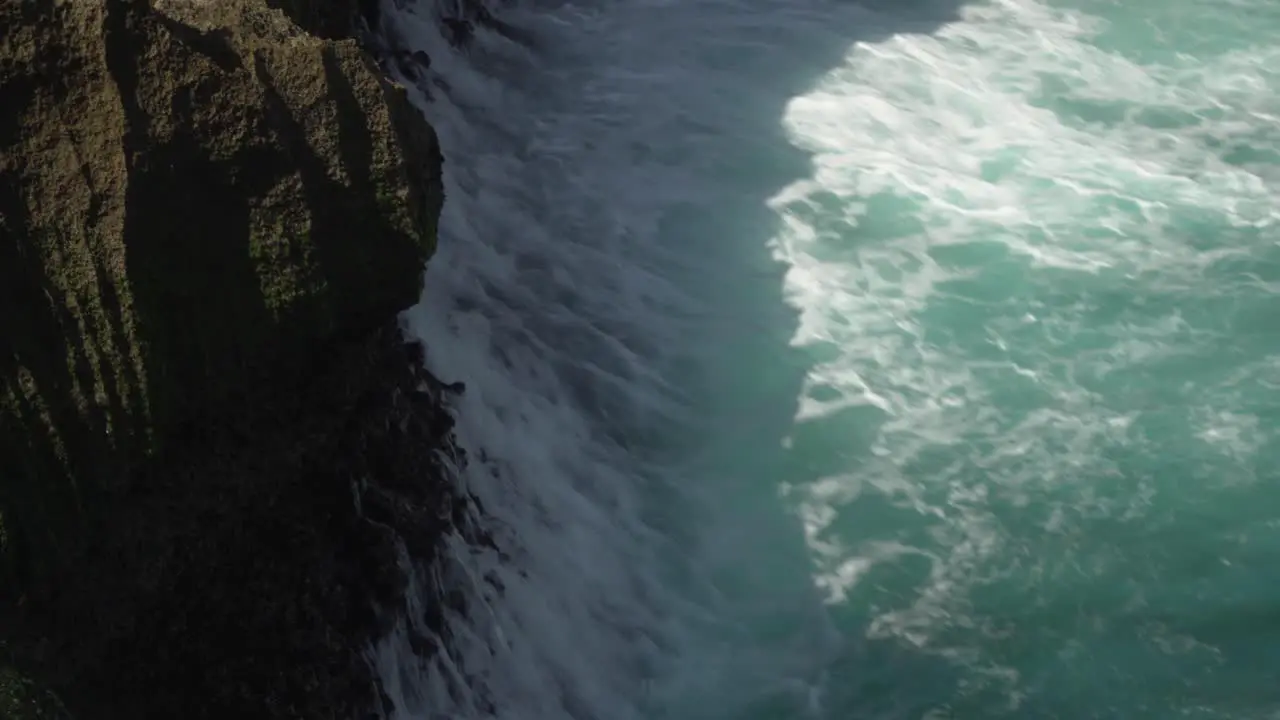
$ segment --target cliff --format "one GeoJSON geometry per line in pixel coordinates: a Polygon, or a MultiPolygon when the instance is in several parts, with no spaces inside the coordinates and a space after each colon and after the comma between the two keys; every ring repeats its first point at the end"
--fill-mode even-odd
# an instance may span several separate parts
{"type": "Polygon", "coordinates": [[[442,199],[439,151],[431,128],[349,34],[371,3],[243,0],[25,0],[0,4],[0,542],[0,715],[31,714],[58,695],[78,718],[351,718],[373,707],[377,689],[358,653],[400,603],[399,543],[422,560],[464,500],[451,497],[439,463],[453,451],[446,400],[419,363],[421,349],[402,340],[395,315],[417,301],[442,199]]]}

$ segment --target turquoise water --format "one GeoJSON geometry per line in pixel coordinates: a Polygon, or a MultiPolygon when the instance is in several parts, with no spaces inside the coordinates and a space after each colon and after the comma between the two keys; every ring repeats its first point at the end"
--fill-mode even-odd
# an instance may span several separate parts
{"type": "MultiPolygon", "coordinates": [[[[876,649],[847,650],[828,667],[823,703],[828,717],[1280,718],[1280,43],[1280,7],[1270,2],[1007,2],[973,6],[932,36],[855,48],[844,65],[792,102],[784,120],[795,143],[815,154],[817,173],[774,198],[773,207],[789,221],[773,247],[789,265],[788,294],[803,316],[794,340],[811,366],[779,486],[788,508],[802,518],[818,584],[839,634],[865,637],[876,649]]],[[[795,710],[765,707],[747,717],[794,717],[795,710]]],[[[745,384],[775,371],[756,364],[745,384]]]]}
{"type": "Polygon", "coordinates": [[[466,591],[472,611],[451,616],[450,652],[420,667],[388,647],[380,661],[401,716],[677,720],[1089,718],[1280,718],[1280,41],[1280,5],[1268,0],[1023,0],[959,1],[635,0],[506,8],[502,15],[538,41],[527,48],[483,31],[467,54],[450,53],[427,18],[406,10],[395,26],[404,43],[428,50],[447,83],[417,98],[442,135],[449,198],[423,304],[409,316],[440,375],[467,381],[458,430],[476,461],[461,478],[483,500],[500,554],[456,544],[451,579],[466,591]]]}

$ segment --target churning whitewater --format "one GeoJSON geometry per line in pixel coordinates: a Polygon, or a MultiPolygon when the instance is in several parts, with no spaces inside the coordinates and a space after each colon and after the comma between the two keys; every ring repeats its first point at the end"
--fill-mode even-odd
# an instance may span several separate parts
{"type": "Polygon", "coordinates": [[[454,537],[438,577],[417,578],[420,606],[374,655],[397,719],[498,718],[505,720],[799,720],[803,718],[1280,718],[1280,214],[1280,6],[1268,0],[860,0],[549,0],[493,9],[517,34],[479,28],[471,45],[455,51],[440,34],[441,3],[385,1],[381,35],[392,47],[429,54],[431,66],[397,70],[442,139],[447,198],[423,302],[406,319],[427,345],[432,372],[468,385],[458,402],[458,434],[471,459],[457,479],[480,500],[492,546],[454,537]],[[430,636],[440,650],[421,662],[408,650],[409,634],[430,636]]]}

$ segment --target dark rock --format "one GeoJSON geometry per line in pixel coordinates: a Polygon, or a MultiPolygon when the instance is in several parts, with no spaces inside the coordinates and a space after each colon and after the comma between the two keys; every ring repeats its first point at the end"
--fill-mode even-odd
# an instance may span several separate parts
{"type": "Polygon", "coordinates": [[[440,20],[448,42],[455,47],[465,47],[470,41],[474,34],[475,26],[470,20],[453,17],[445,17],[440,20]]]}
{"type": "Polygon", "coordinates": [[[406,342],[394,317],[419,299],[422,265],[433,251],[442,197],[439,149],[432,129],[350,35],[354,20],[377,21],[369,2],[307,0],[28,0],[0,4],[0,389],[0,678],[18,677],[40,697],[59,697],[81,718],[360,718],[382,702],[361,651],[405,610],[401,545],[417,563],[431,561],[448,518],[467,518],[441,460],[466,462],[451,439],[452,420],[438,382],[423,370],[421,346],[406,342]]]}
{"type": "Polygon", "coordinates": [[[409,643],[412,651],[420,657],[427,657],[438,651],[437,643],[430,636],[424,635],[415,631],[411,631],[409,635],[409,643]]]}

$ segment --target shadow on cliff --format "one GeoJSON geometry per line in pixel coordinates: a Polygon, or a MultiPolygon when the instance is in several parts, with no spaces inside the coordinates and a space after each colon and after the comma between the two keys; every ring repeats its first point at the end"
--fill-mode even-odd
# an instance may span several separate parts
{"type": "MultiPolygon", "coordinates": [[[[49,275],[46,256],[20,233],[0,240],[0,266],[5,280],[0,285],[0,307],[12,309],[0,314],[0,378],[26,378],[3,389],[13,401],[14,417],[0,416],[0,457],[27,459],[24,467],[6,467],[0,489],[0,529],[8,533],[6,552],[16,574],[13,586],[0,587],[0,597],[15,589],[20,593],[30,591],[35,569],[63,563],[73,543],[66,539],[84,532],[89,509],[98,499],[93,487],[79,485],[71,479],[93,472],[111,472],[109,417],[123,417],[125,401],[110,374],[92,359],[123,349],[117,306],[108,328],[81,325],[60,299],[62,290],[49,275]],[[77,400],[92,397],[96,377],[102,377],[106,407],[91,406],[82,414],[77,400]],[[52,433],[28,432],[32,427],[52,427],[52,433]]],[[[18,189],[6,178],[0,178],[0,216],[18,227],[25,225],[25,208],[18,189]]],[[[100,264],[95,260],[93,268],[102,300],[108,307],[117,302],[100,264]]],[[[77,300],[87,307],[92,299],[80,296],[77,300]]],[[[0,561],[0,578],[6,574],[0,561]]]]}
{"type": "MultiPolygon", "coordinates": [[[[180,95],[174,98],[171,123],[178,129],[167,142],[153,137],[151,116],[139,101],[145,90],[140,86],[138,49],[149,41],[136,27],[135,9],[122,4],[110,8],[106,21],[106,61],[123,103],[126,126],[123,147],[128,172],[123,233],[128,273],[142,332],[148,339],[144,358],[154,421],[167,426],[174,420],[169,414],[178,407],[209,408],[227,400],[217,390],[230,369],[218,365],[228,359],[240,365],[244,351],[236,347],[238,331],[251,338],[264,332],[270,320],[251,254],[248,198],[266,190],[275,178],[270,156],[237,157],[234,166],[256,169],[245,177],[230,178],[226,167],[214,162],[194,135],[192,97],[180,95]]],[[[225,71],[235,71],[240,65],[234,53],[218,52],[219,40],[187,32],[179,23],[164,23],[167,30],[225,71]]]]}
{"type": "Polygon", "coordinates": [[[409,441],[364,431],[393,416],[379,401],[419,384],[412,352],[401,347],[394,316],[415,299],[420,283],[419,241],[381,215],[399,189],[372,175],[377,150],[366,108],[374,92],[357,93],[348,74],[353,58],[325,45],[318,56],[285,55],[281,62],[317,63],[332,112],[308,129],[286,102],[318,88],[275,78],[260,55],[250,68],[221,32],[200,32],[131,1],[107,4],[103,29],[107,78],[118,92],[124,119],[122,175],[105,188],[82,159],[90,206],[82,235],[30,214],[40,207],[18,177],[0,176],[0,388],[15,400],[12,415],[0,415],[0,457],[20,458],[30,466],[0,468],[0,535],[7,535],[0,581],[13,569],[19,583],[0,585],[0,640],[9,639],[9,617],[42,671],[104,716],[170,716],[196,699],[195,717],[251,716],[280,697],[311,698],[326,714],[289,710],[324,718],[368,694],[368,671],[352,649],[376,631],[375,603],[390,605],[398,592],[393,542],[361,519],[352,496],[352,477],[418,477],[443,430],[421,433],[422,449],[401,447],[409,441]],[[123,246],[123,267],[103,267],[110,253],[94,245],[123,246]],[[115,214],[123,203],[123,227],[96,226],[115,214]],[[296,284],[269,285],[289,272],[302,276],[296,284]],[[328,147],[313,147],[315,132],[327,133],[328,147]],[[134,354],[141,354],[145,377],[135,377],[134,354]],[[266,111],[237,128],[262,102],[266,111]]]}
{"type": "Polygon", "coordinates": [[[376,286],[374,266],[387,262],[360,251],[352,238],[393,232],[379,225],[379,200],[368,172],[374,153],[365,114],[330,47],[322,51],[325,76],[336,111],[335,145],[348,176],[346,183],[333,178],[279,91],[262,55],[255,55],[253,68],[244,68],[222,33],[203,33],[157,14],[153,19],[179,42],[227,72],[250,71],[263,87],[266,115],[274,135],[240,145],[229,158],[198,135],[203,106],[216,101],[196,88],[175,91],[161,123],[139,102],[140,90],[135,48],[147,42],[128,23],[126,11],[118,8],[108,16],[107,60],[124,104],[127,128],[123,149],[129,166],[124,233],[130,282],[147,346],[148,386],[156,424],[180,422],[187,437],[177,444],[200,442],[207,423],[190,417],[208,409],[244,414],[240,409],[262,404],[266,390],[286,394],[281,379],[306,379],[305,366],[284,374],[277,372],[284,363],[304,363],[330,343],[348,340],[346,329],[365,332],[400,310],[346,299],[371,297],[366,288],[376,286]],[[312,295],[304,304],[290,300],[291,316],[280,316],[281,301],[269,299],[266,274],[282,263],[311,271],[301,279],[301,290],[312,295]],[[305,210],[280,208],[279,227],[253,227],[252,214],[295,172],[301,180],[305,210]],[[255,246],[254,235],[275,236],[273,247],[255,246]]]}

